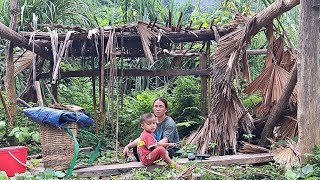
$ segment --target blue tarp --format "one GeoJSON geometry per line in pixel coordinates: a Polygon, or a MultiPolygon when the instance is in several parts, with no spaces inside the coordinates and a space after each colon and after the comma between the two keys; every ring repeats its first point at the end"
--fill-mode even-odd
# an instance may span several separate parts
{"type": "Polygon", "coordinates": [[[79,112],[75,112],[63,110],[61,110],[45,107],[35,107],[31,108],[28,108],[23,110],[24,114],[32,120],[36,122],[42,124],[40,123],[48,124],[61,128],[65,128],[68,122],[77,122],[79,127],[82,128],[86,128],[90,127],[93,123],[93,119],[89,117],[83,113],[79,112]]]}

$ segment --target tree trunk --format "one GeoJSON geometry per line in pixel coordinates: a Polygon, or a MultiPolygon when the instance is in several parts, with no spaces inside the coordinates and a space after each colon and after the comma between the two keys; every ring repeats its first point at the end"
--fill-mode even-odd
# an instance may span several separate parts
{"type": "MultiPolygon", "coordinates": [[[[8,106],[9,112],[13,120],[16,115],[16,107],[17,103],[16,100],[15,83],[14,68],[13,51],[14,43],[9,41],[7,42],[6,53],[6,68],[5,85],[8,103],[8,106]]],[[[11,17],[10,26],[9,26],[14,32],[17,28],[19,11],[18,0],[11,0],[10,3],[10,7],[11,17]]],[[[11,126],[13,126],[13,122],[8,121],[11,126]]]]}
{"type": "Polygon", "coordinates": [[[269,6],[260,12],[254,17],[256,17],[255,26],[252,28],[251,33],[253,35],[257,33],[261,28],[272,22],[272,20],[285,12],[289,11],[291,9],[300,3],[300,0],[277,0],[277,1],[273,3],[269,6]]]}
{"type": "Polygon", "coordinates": [[[300,155],[303,162],[307,159],[303,156],[307,153],[311,153],[313,145],[320,144],[320,130],[319,132],[320,116],[320,93],[319,89],[320,83],[320,58],[319,54],[320,50],[320,44],[319,29],[320,25],[319,18],[319,8],[316,4],[319,0],[310,1],[312,0],[301,0],[300,33],[300,45],[299,43],[300,56],[298,59],[298,110],[297,115],[299,130],[299,141],[300,155]]]}
{"type": "Polygon", "coordinates": [[[288,103],[290,97],[296,85],[297,81],[297,67],[296,64],[292,70],[291,74],[278,102],[277,103],[273,108],[272,111],[267,120],[265,126],[261,135],[261,138],[259,142],[259,146],[265,147],[266,146],[269,144],[267,139],[269,136],[269,138],[273,136],[273,130],[282,112],[288,103]]]}

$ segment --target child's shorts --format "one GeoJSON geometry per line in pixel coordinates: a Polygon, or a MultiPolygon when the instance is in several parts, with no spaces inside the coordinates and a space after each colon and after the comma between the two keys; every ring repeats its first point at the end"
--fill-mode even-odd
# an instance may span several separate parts
{"type": "Polygon", "coordinates": [[[149,153],[146,157],[141,159],[142,164],[146,166],[154,164],[154,161],[161,159],[164,159],[166,155],[167,152],[164,147],[160,146],[157,146],[153,151],[149,153]]]}

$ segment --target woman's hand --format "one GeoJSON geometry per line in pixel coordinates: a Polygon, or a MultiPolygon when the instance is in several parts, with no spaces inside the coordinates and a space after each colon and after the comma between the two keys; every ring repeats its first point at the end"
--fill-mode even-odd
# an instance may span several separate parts
{"type": "Polygon", "coordinates": [[[168,143],[168,146],[175,147],[178,145],[175,143],[168,143]]]}

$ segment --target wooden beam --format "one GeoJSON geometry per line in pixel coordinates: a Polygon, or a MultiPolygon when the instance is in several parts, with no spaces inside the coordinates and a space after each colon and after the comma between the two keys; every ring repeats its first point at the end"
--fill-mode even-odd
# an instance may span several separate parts
{"type": "MultiPolygon", "coordinates": [[[[135,69],[123,69],[123,76],[129,76],[133,77],[138,76],[153,76],[151,77],[158,76],[188,76],[186,75],[208,76],[209,74],[209,70],[205,69],[201,70],[192,70],[172,69],[151,70],[135,69]]],[[[60,77],[61,79],[65,78],[76,77],[92,77],[99,76],[99,70],[81,70],[79,71],[74,71],[62,72],[60,73],[60,77]]],[[[37,77],[40,79],[50,78],[50,73],[42,73],[37,77]]],[[[121,69],[117,69],[117,76],[121,76],[121,69]]]]}
{"type": "Polygon", "coordinates": [[[260,55],[267,54],[267,49],[249,49],[251,50],[246,50],[247,55],[260,55]]]}
{"type": "MultiPolygon", "coordinates": [[[[160,43],[165,42],[172,42],[176,43],[183,42],[202,41],[215,40],[215,36],[213,31],[210,29],[204,29],[200,30],[189,30],[178,32],[164,32],[162,36],[160,38],[160,43]]],[[[124,44],[130,41],[140,41],[140,37],[139,33],[135,32],[123,32],[122,35],[124,40],[124,44]]],[[[84,33],[73,33],[70,38],[70,40],[87,40],[88,33],[86,32],[84,33]]],[[[34,35],[35,39],[48,40],[49,42],[50,38],[50,34],[46,32],[39,32],[34,35]]],[[[218,29],[220,36],[222,36],[229,33],[235,29],[233,28],[218,28],[218,29]]],[[[33,34],[30,32],[20,32],[20,36],[25,36],[23,37],[28,38],[33,34]]],[[[60,33],[59,36],[59,40],[62,41],[66,38],[66,33],[60,33]]],[[[121,39],[121,32],[116,32],[116,36],[118,40],[119,43],[121,39]]],[[[109,33],[105,33],[104,38],[105,36],[106,42],[107,41],[109,37],[109,33]]]]}
{"type": "Polygon", "coordinates": [[[32,43],[32,41],[29,45],[29,40],[24,37],[20,34],[16,32],[4,25],[5,24],[0,23],[0,37],[7,39],[14,43],[16,46],[28,49],[28,50],[33,51],[33,44],[34,46],[34,52],[44,58],[50,60],[52,60],[52,53],[46,50],[40,45],[36,43],[32,43]]]}
{"type": "MultiPolygon", "coordinates": [[[[258,164],[273,161],[273,157],[271,153],[262,153],[260,154],[245,154],[235,155],[215,156],[211,157],[206,160],[198,160],[197,159],[198,163],[207,164],[213,166],[225,166],[233,164],[258,164]]],[[[116,164],[100,166],[96,166],[85,168],[79,169],[74,171],[77,175],[77,177],[105,177],[123,174],[132,170],[133,169],[146,168],[146,167],[141,164],[141,162],[129,162],[131,163],[120,164],[116,164]]],[[[148,170],[151,170],[155,168],[163,167],[166,163],[158,163],[155,165],[147,167],[148,170]]],[[[185,164],[190,162],[187,158],[177,159],[177,164],[185,164]]]]}

